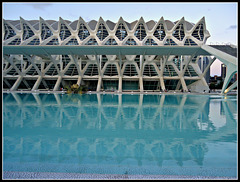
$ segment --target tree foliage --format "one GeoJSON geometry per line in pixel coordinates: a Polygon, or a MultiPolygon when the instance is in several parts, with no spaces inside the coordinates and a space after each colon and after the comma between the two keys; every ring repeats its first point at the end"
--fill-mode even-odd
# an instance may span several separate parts
{"type": "Polygon", "coordinates": [[[69,85],[65,86],[65,89],[67,89],[67,93],[77,93],[81,94],[87,91],[86,87],[82,85],[80,86],[77,84],[71,84],[73,85],[69,85]]]}

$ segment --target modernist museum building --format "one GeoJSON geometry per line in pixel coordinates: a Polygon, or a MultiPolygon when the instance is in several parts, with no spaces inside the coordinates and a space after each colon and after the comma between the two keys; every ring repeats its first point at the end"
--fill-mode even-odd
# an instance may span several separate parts
{"type": "Polygon", "coordinates": [[[162,17],[157,21],[152,21],[145,22],[143,18],[130,23],[125,21],[121,16],[116,23],[107,20],[106,22],[100,17],[98,21],[92,20],[86,23],[81,17],[73,22],[59,18],[60,21],[39,19],[40,20],[25,20],[20,17],[20,20],[3,20],[3,58],[2,62],[3,70],[3,89],[12,91],[21,90],[48,90],[57,91],[63,88],[67,85],[75,84],[87,86],[88,90],[97,91],[116,91],[120,92],[129,91],[163,91],[170,90],[186,92],[190,90],[193,92],[208,92],[209,88],[205,78],[213,61],[217,58],[226,63],[229,68],[229,77],[236,72],[237,69],[230,67],[236,63],[224,55],[219,54],[218,50],[205,44],[210,35],[206,28],[205,19],[204,17],[195,23],[191,23],[182,18],[175,22],[166,20],[162,17]]]}

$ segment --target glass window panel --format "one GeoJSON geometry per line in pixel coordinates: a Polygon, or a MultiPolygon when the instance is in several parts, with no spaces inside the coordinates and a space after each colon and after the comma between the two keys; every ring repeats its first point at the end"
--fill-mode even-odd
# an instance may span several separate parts
{"type": "Polygon", "coordinates": [[[86,45],[98,45],[98,44],[95,38],[90,38],[87,43],[84,44],[86,45]]]}
{"type": "Polygon", "coordinates": [[[96,34],[98,38],[102,41],[103,40],[108,36],[108,32],[107,32],[106,28],[103,23],[100,23],[98,29],[97,34],[96,34]]]}
{"type": "Polygon", "coordinates": [[[165,38],[166,35],[163,24],[159,24],[155,31],[153,35],[161,41],[165,38]]]}
{"type": "Polygon", "coordinates": [[[134,39],[130,38],[123,44],[126,45],[137,45],[136,41],[134,39]]]}
{"type": "Polygon", "coordinates": [[[82,22],[79,27],[78,35],[81,41],[87,38],[90,34],[88,30],[84,24],[82,22]]]}
{"type": "Polygon", "coordinates": [[[73,38],[69,41],[68,41],[66,45],[79,45],[77,39],[75,38],[73,38]]]}
{"type": "Polygon", "coordinates": [[[54,34],[52,32],[46,24],[42,23],[41,28],[42,29],[41,34],[41,39],[44,40],[48,38],[54,34]]]}
{"type": "Polygon", "coordinates": [[[204,36],[203,24],[199,24],[194,31],[193,30],[192,36],[201,41],[203,40],[204,36]]]}
{"type": "Polygon", "coordinates": [[[110,39],[112,38],[108,39],[108,41],[104,44],[107,45],[118,45],[115,39],[110,39]]]}
{"type": "Polygon", "coordinates": [[[16,35],[15,31],[11,28],[8,24],[4,23],[5,32],[4,33],[4,40],[6,40],[16,35]]]}
{"type": "Polygon", "coordinates": [[[181,41],[181,39],[182,41],[185,35],[184,31],[183,24],[179,24],[175,30],[174,31],[172,35],[176,38],[181,41]]]}
{"type": "Polygon", "coordinates": [[[39,45],[40,44],[40,40],[37,38],[34,39],[27,44],[28,45],[39,45]]]}
{"type": "Polygon", "coordinates": [[[71,37],[71,32],[70,32],[65,24],[61,24],[60,32],[59,35],[61,40],[63,40],[69,37],[70,35],[71,37]]]}
{"type": "Polygon", "coordinates": [[[145,43],[143,44],[146,45],[159,45],[152,39],[147,39],[145,43]]]}
{"type": "Polygon", "coordinates": [[[58,39],[57,38],[53,38],[53,39],[49,41],[46,45],[59,45],[58,39]]]}
{"type": "Polygon", "coordinates": [[[143,24],[141,23],[140,23],[137,28],[134,34],[141,42],[146,36],[147,35],[143,24]]]}
{"type": "Polygon", "coordinates": [[[178,45],[171,39],[166,39],[166,41],[165,41],[164,45],[178,45]]]}
{"type": "Polygon", "coordinates": [[[9,43],[7,44],[10,45],[19,45],[21,43],[21,39],[19,38],[17,38],[15,39],[9,43]]]}
{"type": "Polygon", "coordinates": [[[25,23],[23,23],[23,40],[25,40],[35,35],[34,34],[34,33],[29,26],[25,23]]]}
{"type": "Polygon", "coordinates": [[[123,24],[124,23],[120,23],[115,34],[117,38],[121,41],[128,35],[126,29],[123,24]]]}

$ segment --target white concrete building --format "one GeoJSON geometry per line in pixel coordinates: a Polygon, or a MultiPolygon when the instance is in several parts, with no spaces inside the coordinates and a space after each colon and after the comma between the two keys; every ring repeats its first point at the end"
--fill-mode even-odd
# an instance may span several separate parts
{"type": "Polygon", "coordinates": [[[144,91],[149,90],[153,91],[176,90],[203,92],[204,91],[208,92],[209,88],[207,83],[204,77],[210,66],[215,59],[207,50],[202,48],[210,34],[207,30],[204,17],[195,24],[189,22],[182,18],[178,21],[174,22],[166,20],[162,17],[159,21],[152,21],[145,22],[143,18],[130,23],[125,21],[121,16],[117,22],[105,21],[100,17],[98,21],[93,20],[89,22],[85,22],[81,17],[77,20],[72,22],[64,20],[60,16],[59,21],[38,19],[27,21],[22,18],[12,21],[3,19],[3,89],[16,90],[59,90],[66,85],[76,83],[80,85],[85,85],[91,90],[97,91],[106,90],[116,90],[120,92],[129,90],[140,91],[144,91]],[[200,69],[198,62],[203,56],[208,56],[209,64],[204,70],[200,69]]]}

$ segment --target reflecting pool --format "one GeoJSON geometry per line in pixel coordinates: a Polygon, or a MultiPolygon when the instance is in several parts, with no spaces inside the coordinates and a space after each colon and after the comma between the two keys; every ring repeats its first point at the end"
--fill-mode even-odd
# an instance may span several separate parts
{"type": "Polygon", "coordinates": [[[3,93],[3,171],[28,172],[51,172],[92,174],[166,175],[237,177],[237,96],[183,95],[103,94],[62,94],[31,94],[3,93]]]}

